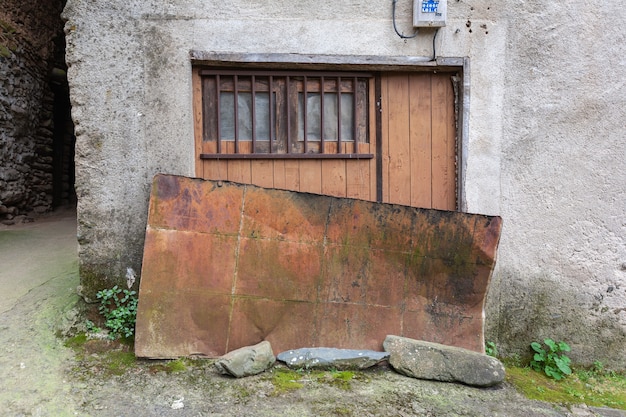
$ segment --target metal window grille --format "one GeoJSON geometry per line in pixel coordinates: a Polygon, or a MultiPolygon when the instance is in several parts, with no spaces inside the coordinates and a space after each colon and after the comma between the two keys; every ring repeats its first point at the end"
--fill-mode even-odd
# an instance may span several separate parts
{"type": "Polygon", "coordinates": [[[199,156],[203,159],[254,158],[372,158],[372,154],[359,154],[359,143],[369,143],[369,84],[373,75],[364,73],[348,73],[280,71],[234,71],[218,69],[205,69],[200,71],[202,82],[203,126],[203,141],[215,142],[215,153],[204,153],[199,156]]]}

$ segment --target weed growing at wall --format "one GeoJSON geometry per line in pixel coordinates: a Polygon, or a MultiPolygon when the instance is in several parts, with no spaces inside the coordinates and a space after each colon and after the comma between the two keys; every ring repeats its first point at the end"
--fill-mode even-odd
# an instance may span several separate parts
{"type": "Polygon", "coordinates": [[[495,342],[489,341],[488,340],[485,344],[485,352],[488,356],[497,357],[498,355],[498,351],[495,342]]]}
{"type": "Polygon", "coordinates": [[[530,363],[531,368],[539,372],[543,372],[548,376],[558,381],[572,373],[570,366],[571,359],[562,352],[568,352],[571,350],[569,345],[563,341],[556,342],[549,338],[544,340],[545,347],[541,344],[537,342],[532,342],[530,346],[535,353],[530,363]]]}
{"type": "MultiPolygon", "coordinates": [[[[99,312],[105,320],[105,326],[109,333],[108,336],[112,341],[120,337],[129,338],[134,336],[138,300],[136,291],[128,290],[123,290],[116,285],[112,288],[99,291],[96,296],[100,301],[99,312]]],[[[86,326],[89,331],[98,331],[93,322],[87,321],[86,326]]]]}

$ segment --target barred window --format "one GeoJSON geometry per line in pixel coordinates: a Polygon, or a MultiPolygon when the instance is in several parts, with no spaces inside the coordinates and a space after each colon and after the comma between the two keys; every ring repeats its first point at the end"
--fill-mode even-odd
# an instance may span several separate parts
{"type": "Polygon", "coordinates": [[[373,158],[372,154],[359,154],[358,143],[369,143],[369,90],[373,75],[364,73],[297,72],[277,71],[235,71],[202,69],[200,73],[202,88],[202,140],[211,144],[211,152],[200,154],[201,159],[260,158],[373,158]]]}

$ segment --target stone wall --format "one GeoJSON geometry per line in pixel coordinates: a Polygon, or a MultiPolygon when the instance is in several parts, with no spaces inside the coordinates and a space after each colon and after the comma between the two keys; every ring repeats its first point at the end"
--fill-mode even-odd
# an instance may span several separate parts
{"type": "Polygon", "coordinates": [[[0,11],[0,220],[9,224],[24,218],[29,212],[42,213],[50,210],[54,203],[70,202],[72,190],[70,186],[72,174],[72,126],[68,117],[55,116],[55,97],[67,93],[64,63],[63,25],[60,16],[65,1],[26,2],[19,0],[7,0],[0,11]],[[54,179],[55,169],[59,178],[66,177],[65,186],[59,185],[63,191],[54,202],[55,189],[54,179]],[[61,124],[55,131],[55,124],[61,124]]]}
{"type": "MultiPolygon", "coordinates": [[[[529,342],[549,336],[572,344],[574,361],[588,363],[599,360],[617,368],[626,368],[626,223],[626,170],[625,108],[626,85],[617,74],[626,73],[626,35],[618,23],[626,20],[626,9],[616,2],[598,6],[582,0],[552,3],[484,0],[449,1],[447,26],[440,31],[435,42],[437,55],[444,57],[469,57],[468,96],[467,138],[462,145],[463,205],[469,212],[503,216],[502,238],[486,309],[487,338],[497,343],[501,353],[527,355],[529,342]]],[[[351,55],[386,57],[402,56],[431,59],[434,31],[422,30],[415,39],[401,40],[393,30],[390,0],[337,2],[332,0],[270,2],[239,0],[228,2],[181,0],[162,1],[112,0],[104,8],[93,2],[70,0],[65,10],[73,117],[77,125],[77,181],[81,278],[86,294],[93,295],[97,289],[125,281],[126,271],[140,272],[151,178],[158,172],[191,176],[195,175],[190,50],[246,54],[351,55]]],[[[411,33],[411,1],[399,0],[396,25],[406,34],[411,33]]]]}

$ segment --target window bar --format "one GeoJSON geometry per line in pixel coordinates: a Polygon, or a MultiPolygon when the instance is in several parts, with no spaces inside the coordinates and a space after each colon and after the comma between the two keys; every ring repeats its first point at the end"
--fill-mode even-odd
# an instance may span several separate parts
{"type": "Polygon", "coordinates": [[[235,153],[238,154],[239,152],[239,140],[238,117],[238,75],[233,75],[234,81],[234,131],[235,139],[234,137],[235,147],[235,153]]]}
{"type": "Polygon", "coordinates": [[[274,141],[273,139],[275,135],[274,132],[274,126],[273,122],[274,118],[274,108],[273,101],[274,103],[273,86],[273,76],[270,75],[268,78],[269,98],[269,152],[272,153],[274,152],[274,141]]]}
{"type": "Polygon", "coordinates": [[[324,76],[321,76],[320,79],[320,153],[325,153],[324,150],[324,76]]]}
{"type": "Polygon", "coordinates": [[[353,79],[353,136],[353,152],[358,154],[357,133],[357,102],[358,84],[358,80],[356,76],[353,79]]]}
{"type": "Polygon", "coordinates": [[[307,118],[308,114],[307,109],[307,84],[308,80],[306,74],[303,78],[304,85],[303,86],[303,131],[304,149],[304,153],[308,153],[308,149],[307,128],[307,118]]]}
{"type": "MultiPolygon", "coordinates": [[[[286,122],[287,130],[287,148],[286,152],[287,154],[291,153],[291,111],[291,107],[288,103],[287,108],[287,124],[286,122]]],[[[290,76],[286,76],[286,93],[287,99],[289,102],[290,96],[290,76]]]]}
{"type": "Polygon", "coordinates": [[[215,75],[216,80],[217,104],[216,108],[217,118],[217,153],[220,154],[222,153],[221,146],[221,126],[220,97],[221,87],[220,74],[215,75]]]}
{"type": "Polygon", "coordinates": [[[251,77],[251,97],[252,105],[251,103],[252,110],[251,108],[252,124],[252,148],[251,153],[256,153],[256,102],[255,77],[253,74],[251,77]]]}
{"type": "Polygon", "coordinates": [[[337,77],[336,81],[337,89],[337,153],[341,153],[342,149],[341,150],[342,145],[341,136],[341,83],[341,77],[337,77]]]}

